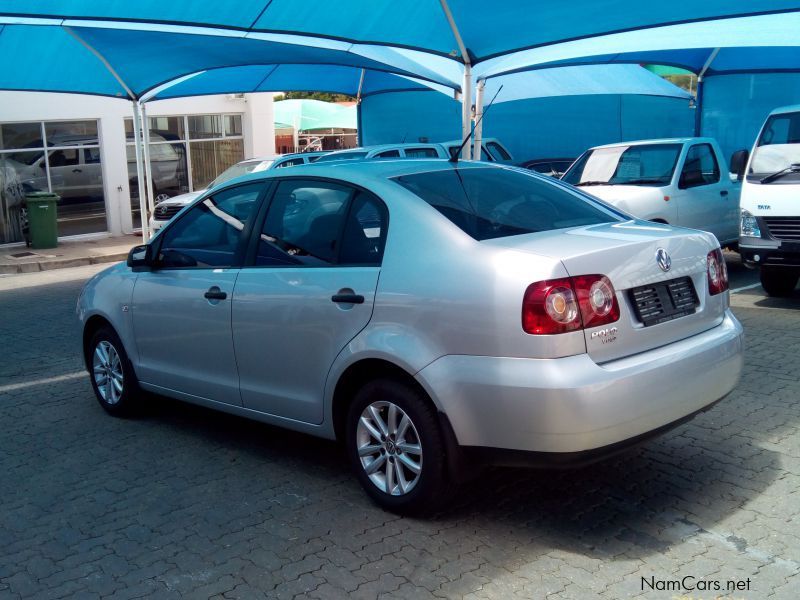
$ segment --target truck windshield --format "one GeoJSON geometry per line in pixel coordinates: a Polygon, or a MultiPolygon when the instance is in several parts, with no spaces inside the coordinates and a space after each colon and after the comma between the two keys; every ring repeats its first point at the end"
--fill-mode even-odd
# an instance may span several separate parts
{"type": "Polygon", "coordinates": [[[759,182],[766,176],[786,170],[786,174],[774,179],[769,183],[791,183],[796,184],[800,179],[800,172],[794,172],[789,169],[794,164],[800,164],[800,112],[771,115],[767,121],[756,144],[747,178],[750,181],[759,182]]]}
{"type": "Polygon", "coordinates": [[[600,185],[652,185],[661,186],[670,184],[683,144],[675,143],[659,143],[591,149],[580,157],[563,177],[564,181],[577,186],[600,185]]]}

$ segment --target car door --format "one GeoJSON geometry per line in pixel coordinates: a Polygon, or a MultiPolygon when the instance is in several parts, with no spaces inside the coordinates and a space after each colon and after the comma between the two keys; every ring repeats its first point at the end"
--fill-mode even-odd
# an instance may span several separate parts
{"type": "Polygon", "coordinates": [[[134,289],[131,309],[139,362],[139,377],[143,382],[197,397],[240,406],[238,376],[231,333],[231,298],[257,205],[265,183],[252,183],[223,189],[204,199],[167,226],[164,231],[153,243],[158,244],[156,269],[138,274],[134,289]]]}
{"type": "Polygon", "coordinates": [[[309,423],[321,423],[323,416],[323,393],[328,372],[337,355],[367,324],[371,317],[387,230],[388,217],[384,204],[372,194],[350,186],[325,180],[291,178],[281,181],[276,187],[261,227],[255,229],[250,251],[250,265],[243,268],[236,283],[233,300],[233,336],[239,370],[242,401],[246,408],[309,423]]]}
{"type": "Polygon", "coordinates": [[[729,198],[728,188],[722,183],[720,169],[711,145],[707,143],[699,143],[689,147],[679,176],[677,198],[678,221],[676,225],[709,231],[720,239],[728,239],[728,229],[725,225],[731,205],[736,199],[729,198]]]}

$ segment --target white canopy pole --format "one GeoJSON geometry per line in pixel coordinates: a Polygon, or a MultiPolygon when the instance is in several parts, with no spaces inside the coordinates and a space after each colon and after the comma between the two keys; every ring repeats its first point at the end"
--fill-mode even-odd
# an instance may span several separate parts
{"type": "Polygon", "coordinates": [[[482,132],[483,122],[482,118],[484,107],[483,109],[484,96],[485,80],[479,80],[476,86],[475,109],[474,152],[474,160],[482,160],[482,132]]]}
{"type": "Polygon", "coordinates": [[[695,106],[695,137],[699,137],[701,135],[702,125],[702,108],[704,97],[704,77],[707,71],[711,66],[720,51],[719,47],[713,49],[698,75],[697,82],[697,90],[695,106]]]}
{"type": "Polygon", "coordinates": [[[147,194],[147,203],[149,210],[148,215],[153,214],[155,206],[154,195],[154,188],[152,174],[152,166],[150,154],[150,139],[149,132],[150,128],[146,110],[146,104],[140,101],[139,105],[141,108],[141,125],[143,129],[143,150],[144,164],[147,194]]]}
{"type": "Polygon", "coordinates": [[[133,121],[136,157],[137,179],[137,184],[139,197],[140,215],[142,230],[142,237],[145,244],[149,239],[149,231],[148,214],[144,188],[144,175],[142,155],[142,145],[141,122],[138,102],[132,102],[133,110],[133,121]]]}
{"type": "MultiPolygon", "coordinates": [[[[447,2],[447,0],[440,0],[441,7],[447,19],[455,39],[458,45],[464,64],[464,70],[461,93],[462,107],[462,141],[468,137],[471,133],[472,125],[472,87],[471,64],[469,54],[464,44],[459,31],[447,2]]],[[[464,144],[462,154],[462,158],[468,161],[471,157],[471,144],[464,144]]]]}

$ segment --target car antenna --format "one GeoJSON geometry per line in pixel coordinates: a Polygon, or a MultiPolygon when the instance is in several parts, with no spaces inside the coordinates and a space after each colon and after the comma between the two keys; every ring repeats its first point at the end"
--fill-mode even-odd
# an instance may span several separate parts
{"type": "Polygon", "coordinates": [[[482,112],[481,116],[472,128],[456,152],[452,152],[448,162],[457,163],[461,152],[466,144],[474,134],[474,130],[484,117],[504,86],[501,84],[497,91],[490,102],[482,112]]]}

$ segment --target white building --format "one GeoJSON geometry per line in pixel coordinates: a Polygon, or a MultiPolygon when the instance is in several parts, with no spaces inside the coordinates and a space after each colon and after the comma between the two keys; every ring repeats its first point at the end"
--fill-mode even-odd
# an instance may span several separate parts
{"type": "MultiPolygon", "coordinates": [[[[132,124],[133,110],[131,101],[89,95],[22,92],[0,92],[0,244],[21,242],[20,211],[25,193],[38,190],[59,194],[59,236],[131,234],[141,226],[132,124]]],[[[203,188],[225,168],[246,158],[275,155],[272,94],[208,96],[149,102],[146,107],[150,123],[151,161],[155,195],[163,197],[203,188]]]]}

